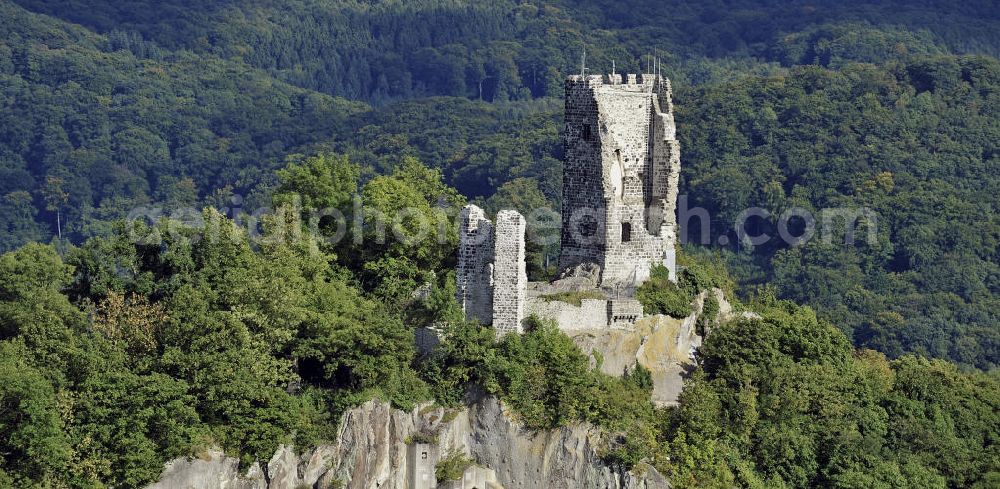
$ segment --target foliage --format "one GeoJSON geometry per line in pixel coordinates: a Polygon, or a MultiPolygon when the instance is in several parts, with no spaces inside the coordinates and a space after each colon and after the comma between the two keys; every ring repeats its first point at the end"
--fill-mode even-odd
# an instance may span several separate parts
{"type": "Polygon", "coordinates": [[[1000,67],[995,59],[982,57],[932,57],[881,66],[851,64],[836,72],[816,67],[794,67],[787,76],[745,79],[698,91],[698,104],[678,105],[684,119],[701,121],[681,131],[691,205],[705,207],[713,217],[712,231],[736,244],[732,254],[753,254],[752,265],[738,272],[755,283],[772,282],[782,297],[809,304],[855,339],[859,346],[874,347],[894,357],[911,351],[985,368],[996,364],[998,342],[996,309],[997,241],[1000,234],[994,210],[997,192],[991,140],[998,134],[996,88],[1000,67]],[[805,209],[815,217],[815,237],[802,245],[778,239],[779,216],[793,208],[805,209]],[[748,221],[746,231],[753,236],[762,234],[773,238],[756,246],[741,245],[731,226],[740,212],[753,205],[768,209],[770,217],[748,221]]]}
{"type": "Polygon", "coordinates": [[[561,332],[551,323],[537,322],[526,335],[506,335],[497,348],[496,357],[489,362],[485,380],[486,389],[498,393],[512,405],[526,426],[536,429],[560,426],[573,419],[583,418],[588,409],[591,400],[587,394],[591,385],[591,378],[588,358],[580,352],[571,339],[561,332]]]}
{"type": "Polygon", "coordinates": [[[156,349],[156,328],[166,320],[162,304],[150,304],[147,298],[143,296],[135,296],[128,300],[123,295],[110,290],[108,295],[96,309],[93,320],[93,330],[103,335],[125,351],[130,357],[140,358],[156,349]]]}
{"type": "MultiPolygon", "coordinates": [[[[647,0],[336,2],[69,2],[61,0],[0,1],[0,282],[0,487],[140,487],[157,477],[164,461],[218,445],[249,460],[266,460],[278,443],[312,444],[333,438],[340,412],[376,395],[404,408],[429,398],[456,407],[473,385],[497,395],[533,430],[586,420],[604,429],[603,460],[625,469],[646,462],[669,474],[676,487],[994,487],[999,479],[997,375],[998,348],[999,234],[997,222],[1000,54],[995,1],[859,4],[820,0],[794,7],[784,2],[651,2],[647,0]],[[713,287],[734,293],[724,260],[742,285],[764,285],[746,307],[752,314],[722,325],[710,320],[718,305],[709,297],[702,327],[711,329],[676,409],[656,409],[649,401],[652,376],[638,367],[617,378],[600,373],[570,339],[547,323],[532,322],[529,333],[495,342],[492,331],[464,321],[454,298],[455,212],[469,197],[493,212],[514,207],[529,217],[529,237],[552,238],[555,232],[530,214],[561,203],[561,101],[564,75],[578,72],[584,48],[590,70],[643,71],[643,56],[656,51],[674,80],[688,206],[708,209],[710,243],[729,242],[717,253],[686,247],[677,286],[659,268],[638,293],[648,311],[687,316],[693,295],[713,287]],[[747,244],[731,226],[742,209],[764,207],[772,216],[747,222],[746,232],[776,234],[781,214],[792,209],[871,209],[877,220],[819,222],[815,231],[839,237],[878,222],[871,239],[747,244]],[[308,208],[334,209],[351,218],[355,193],[371,206],[354,239],[336,241],[336,220],[311,217],[308,208]],[[279,209],[252,240],[227,219],[269,204],[279,209]],[[416,363],[412,328],[434,325],[445,332],[440,348],[416,363]],[[442,231],[433,240],[379,240],[383,232],[411,238],[426,227],[442,231]],[[205,204],[225,210],[188,213],[184,224],[159,218],[205,204]],[[380,229],[378,217],[405,211],[403,218],[380,229]],[[134,210],[151,222],[117,223],[134,210]]],[[[550,278],[557,244],[529,242],[531,277],[550,278]]]]}
{"type": "Polygon", "coordinates": [[[651,269],[650,278],[636,290],[636,298],[642,303],[646,314],[664,314],[678,318],[688,317],[694,310],[693,299],[700,293],[718,289],[728,292],[731,298],[734,285],[724,264],[714,257],[691,256],[681,255],[677,284],[671,281],[666,266],[656,266],[651,269]]]}
{"type": "MultiPolygon", "coordinates": [[[[275,173],[281,184],[273,191],[272,200],[276,207],[290,205],[303,211],[329,209],[344,212],[348,211],[357,192],[361,169],[356,165],[351,163],[346,156],[341,156],[325,153],[321,153],[313,156],[293,155],[286,158],[286,166],[275,173]]],[[[323,229],[327,234],[336,230],[323,229]]],[[[318,228],[322,223],[314,223],[318,228]]]]}
{"type": "Polygon", "coordinates": [[[277,81],[242,63],[185,52],[164,52],[153,60],[126,50],[108,48],[105,37],[45,16],[35,15],[7,1],[0,3],[0,51],[10,64],[0,61],[0,158],[0,229],[14,233],[0,240],[5,252],[30,239],[45,240],[61,231],[62,237],[78,243],[93,235],[107,233],[107,223],[142,207],[154,218],[191,205],[196,201],[213,201],[222,207],[265,204],[231,200],[234,192],[244,194],[264,182],[271,181],[284,156],[301,144],[315,142],[333,134],[340,120],[366,106],[304,90],[277,81]]]}
{"type": "Polygon", "coordinates": [[[687,290],[669,279],[669,271],[664,266],[658,266],[651,269],[650,278],[639,287],[636,292],[636,297],[643,305],[645,314],[665,314],[673,317],[682,318],[690,315],[693,311],[693,296],[688,294],[687,290]]]}
{"type": "Polygon", "coordinates": [[[960,374],[953,365],[909,356],[893,362],[870,350],[852,351],[847,338],[808,309],[765,297],[751,306],[761,317],[740,319],[715,328],[699,352],[700,370],[687,382],[679,407],[670,418],[671,460],[665,467],[677,487],[711,487],[734,484],[752,486],[764,483],[788,487],[914,487],[964,487],[985,486],[997,469],[992,439],[1000,427],[994,413],[998,402],[996,378],[982,373],[960,374]],[[922,385],[918,392],[909,387],[914,380],[922,385]]]}
{"type": "Polygon", "coordinates": [[[266,240],[256,252],[245,234],[215,211],[205,211],[200,229],[167,222],[91,240],[62,260],[50,246],[30,245],[0,257],[0,348],[4,348],[5,403],[27,412],[11,411],[9,438],[3,441],[6,463],[1,469],[19,483],[86,485],[97,482],[138,487],[158,477],[164,461],[215,443],[248,459],[266,459],[281,442],[315,443],[333,436],[336,414],[375,393],[405,408],[428,397],[427,388],[410,367],[415,353],[412,333],[401,321],[347,283],[308,236],[295,243],[266,240]]]}
{"type": "MultiPolygon", "coordinates": [[[[403,98],[442,95],[470,97],[492,101],[561,95],[563,77],[580,71],[580,54],[585,47],[590,65],[608,67],[614,59],[620,71],[638,72],[646,66],[643,57],[656,50],[674,66],[691,59],[732,57],[802,63],[839,63],[842,59],[870,62],[916,54],[933,54],[940,49],[998,54],[998,38],[990,22],[1000,17],[996,4],[985,0],[914,5],[897,1],[849,5],[827,0],[792,6],[779,2],[741,0],[729,3],[632,0],[543,1],[528,4],[507,0],[486,4],[465,0],[423,0],[408,2],[338,2],[327,0],[297,1],[279,5],[257,2],[248,4],[212,2],[194,5],[180,1],[79,4],[65,0],[19,0],[26,7],[109,34],[102,42],[110,50],[127,50],[138,57],[155,59],[166,50],[191,50],[201,54],[239,60],[289,83],[325,93],[382,104],[403,98]]],[[[689,68],[694,80],[710,70],[701,66],[689,68]]]]}
{"type": "Polygon", "coordinates": [[[438,483],[443,483],[449,481],[456,481],[461,480],[466,469],[473,464],[473,461],[460,450],[453,450],[440,459],[435,468],[435,475],[438,483]]]}
{"type": "MultiPolygon", "coordinates": [[[[995,176],[997,47],[996,2],[933,2],[924,6],[895,0],[854,6],[827,0],[799,6],[753,0],[725,4],[604,0],[476,3],[463,0],[365,3],[313,0],[284,3],[87,2],[21,0],[0,2],[0,103],[0,252],[60,235],[73,244],[112,231],[111,222],[131,213],[154,217],[205,204],[223,208],[231,217],[267,204],[291,187],[326,194],[339,210],[344,192],[367,187],[367,194],[393,211],[392,199],[418,204],[417,214],[433,220],[441,214],[389,175],[409,156],[440,172],[441,180],[489,208],[558,209],[561,199],[561,102],[563,77],[579,70],[579,54],[586,48],[591,71],[642,71],[649,52],[659,53],[673,78],[683,157],[682,184],[690,203],[710,211],[710,243],[728,241],[724,251],[742,284],[776,283],[782,296],[809,304],[863,345],[896,357],[911,351],[989,369],[997,359],[995,176]],[[739,212],[755,205],[769,210],[771,218],[750,220],[747,231],[775,233],[779,215],[793,209],[870,209],[877,215],[878,237],[846,247],[815,240],[797,248],[775,239],[761,246],[744,247],[732,225],[739,212]],[[332,152],[350,156],[349,173],[310,173],[306,155],[332,152]],[[299,174],[275,172],[290,162],[305,170],[299,174]],[[373,103],[373,107],[329,97],[333,94],[373,103]],[[322,187],[331,178],[345,187],[322,187]]],[[[344,248],[329,251],[364,268],[363,285],[391,301],[401,301],[412,286],[442,281],[419,270],[450,268],[428,248],[413,254],[377,249],[378,260],[344,248]]],[[[554,276],[555,229],[527,215],[529,236],[554,239],[528,241],[529,275],[540,279],[554,276]]],[[[818,232],[842,236],[847,225],[819,223],[818,232]]]]}
{"type": "Polygon", "coordinates": [[[698,353],[699,367],[686,382],[677,408],[658,411],[649,401],[650,373],[639,367],[616,379],[590,369],[587,359],[566,336],[551,325],[535,321],[530,331],[521,336],[508,335],[496,346],[489,339],[490,332],[471,325],[447,335],[438,354],[431,360],[436,376],[480,384],[500,396],[523,423],[532,429],[546,429],[577,421],[591,421],[606,430],[602,457],[607,463],[628,469],[646,461],[670,476],[672,484],[681,487],[779,486],[784,487],[871,487],[876,484],[897,487],[987,487],[997,472],[994,440],[999,431],[997,381],[994,375],[960,372],[951,364],[908,356],[892,362],[870,350],[853,350],[847,337],[808,308],[781,301],[765,290],[746,306],[756,314],[715,326],[698,353]]]}
{"type": "Polygon", "coordinates": [[[404,440],[407,445],[414,444],[437,444],[438,440],[437,436],[432,434],[428,434],[421,432],[416,432],[405,440],[404,440]]]}
{"type": "Polygon", "coordinates": [[[705,299],[702,312],[698,317],[697,327],[700,334],[704,336],[710,331],[711,327],[715,325],[719,320],[720,306],[719,301],[714,294],[708,294],[705,299]]]}
{"type": "MultiPolygon", "coordinates": [[[[495,353],[494,333],[491,329],[481,326],[475,322],[458,321],[446,325],[441,343],[420,364],[421,377],[426,379],[431,388],[434,399],[440,404],[451,407],[458,406],[463,400],[468,388],[473,385],[483,385],[485,378],[486,366],[495,353]]],[[[450,300],[455,300],[453,295],[450,300]]]]}
{"type": "Polygon", "coordinates": [[[455,253],[458,243],[458,232],[454,221],[465,199],[443,182],[440,171],[428,168],[414,158],[404,158],[390,175],[376,177],[362,187],[361,196],[365,211],[362,239],[352,254],[356,261],[350,266],[360,268],[363,284],[377,295],[393,303],[405,303],[417,286],[434,282],[436,277],[428,272],[454,269],[455,253]]]}
{"type": "MultiPolygon", "coordinates": [[[[676,409],[655,408],[651,402],[652,375],[639,365],[617,378],[601,373],[570,339],[552,324],[532,318],[524,335],[509,335],[495,343],[492,330],[457,320],[449,287],[421,312],[430,320],[444,320],[442,345],[415,365],[413,337],[397,313],[380,306],[347,280],[351,275],[306,232],[299,241],[262,239],[254,242],[218,213],[208,210],[199,229],[168,222],[92,240],[62,259],[51,246],[29,245],[0,257],[0,338],[4,440],[3,478],[19,486],[143,485],[158,476],[163,461],[217,444],[250,460],[268,458],[279,442],[310,444],[333,437],[338,414],[375,394],[406,408],[432,396],[449,407],[460,404],[466,391],[477,385],[500,398],[527,428],[539,431],[586,420],[604,430],[600,454],[605,462],[627,470],[645,462],[668,474],[677,487],[756,485],[866,487],[870,486],[987,487],[996,477],[999,391],[995,374],[963,373],[947,362],[905,356],[892,362],[871,350],[854,351],[848,338],[810,309],[777,299],[774,288],[759,290],[746,306],[757,314],[714,326],[698,353],[699,367],[687,381],[676,409]]],[[[679,291],[725,285],[725,272],[689,259],[679,291]]],[[[453,474],[461,464],[449,460],[442,470],[453,474]]]]}
{"type": "Polygon", "coordinates": [[[529,280],[542,281],[554,279],[557,271],[559,233],[561,225],[560,217],[553,208],[552,204],[542,191],[536,179],[521,177],[512,179],[499,187],[486,203],[487,212],[495,216],[500,210],[507,209],[516,210],[526,217],[525,245],[526,249],[526,264],[529,280]]]}
{"type": "Polygon", "coordinates": [[[0,469],[9,477],[8,484],[24,487],[44,487],[59,479],[61,473],[69,465],[73,450],[61,419],[59,401],[52,385],[41,373],[27,362],[25,348],[17,343],[5,342],[0,345],[0,407],[0,426],[3,434],[0,440],[4,455],[0,469]]]}
{"type": "Polygon", "coordinates": [[[280,183],[273,195],[274,206],[297,210],[301,215],[301,225],[308,234],[320,237],[325,251],[332,252],[342,265],[358,275],[364,288],[390,303],[405,306],[411,304],[413,291],[423,284],[437,285],[436,271],[452,269],[458,237],[454,219],[465,200],[456,191],[443,183],[441,172],[425,166],[413,157],[403,158],[389,175],[377,176],[361,185],[359,181],[360,169],[345,156],[323,153],[316,156],[289,158],[288,166],[278,172],[280,183]],[[317,214],[332,218],[325,222],[317,214]]]}
{"type": "Polygon", "coordinates": [[[446,333],[440,346],[422,365],[424,376],[435,390],[435,398],[457,402],[468,388],[477,385],[502,398],[525,426],[533,430],[549,429],[577,421],[588,421],[607,429],[610,441],[604,455],[609,462],[629,467],[640,460],[652,457],[657,451],[654,408],[649,400],[653,382],[648,371],[638,365],[622,377],[608,376],[591,367],[589,358],[578,349],[571,339],[549,322],[529,318],[525,335],[506,335],[498,344],[493,341],[493,331],[473,324],[454,324],[446,333]]]}

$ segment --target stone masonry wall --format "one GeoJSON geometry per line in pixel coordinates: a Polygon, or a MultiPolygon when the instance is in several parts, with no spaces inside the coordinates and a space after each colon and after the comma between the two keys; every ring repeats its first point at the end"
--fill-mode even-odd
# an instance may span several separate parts
{"type": "Polygon", "coordinates": [[[521,214],[513,210],[503,210],[498,213],[496,219],[496,231],[494,243],[493,324],[498,338],[509,333],[522,333],[521,323],[524,318],[527,299],[527,286],[525,238],[526,221],[521,214]]]}
{"type": "Polygon", "coordinates": [[[610,299],[607,304],[608,314],[608,326],[631,326],[638,320],[643,317],[643,307],[641,303],[634,299],[610,299]]]}
{"type": "MultiPolygon", "coordinates": [[[[606,317],[609,325],[630,324],[642,315],[641,306],[629,297],[636,286],[648,279],[651,267],[660,264],[667,266],[672,280],[676,280],[676,210],[680,162],[669,80],[657,75],[572,76],[566,81],[564,161],[561,268],[566,272],[584,264],[595,264],[600,272],[598,286],[616,291],[616,299],[607,302],[606,317]]],[[[457,275],[457,298],[467,317],[493,326],[499,337],[511,332],[521,333],[528,300],[525,261],[525,218],[515,211],[500,211],[495,227],[480,208],[471,204],[463,209],[460,222],[460,245],[457,275]]]]}
{"type": "Polygon", "coordinates": [[[562,249],[559,266],[564,269],[588,262],[601,266],[601,286],[636,285],[646,280],[651,266],[657,264],[673,265],[676,225],[676,202],[679,171],[679,148],[673,116],[669,81],[659,76],[630,74],[623,79],[621,75],[570,77],[566,86],[566,159],[564,169],[562,249]],[[592,214],[595,222],[581,225],[592,214]]]}
{"type": "Polygon", "coordinates": [[[493,325],[498,337],[511,332],[522,333],[521,322],[525,316],[527,297],[527,285],[525,239],[526,220],[517,211],[507,210],[498,212],[496,225],[486,218],[482,209],[474,205],[468,205],[461,211],[459,227],[459,253],[456,277],[457,287],[457,299],[468,319],[474,319],[485,325],[493,325]]]}
{"type": "Polygon", "coordinates": [[[482,324],[491,324],[493,317],[493,257],[494,247],[493,224],[486,218],[483,209],[470,204],[461,210],[459,228],[459,253],[456,273],[457,299],[468,319],[476,319],[482,324]]]}
{"type": "Polygon", "coordinates": [[[603,266],[601,239],[604,234],[604,197],[603,182],[600,176],[603,170],[600,154],[602,141],[598,133],[598,108],[594,88],[587,80],[578,77],[567,80],[565,94],[565,121],[562,230],[561,241],[560,267],[564,269],[588,262],[603,266]]]}

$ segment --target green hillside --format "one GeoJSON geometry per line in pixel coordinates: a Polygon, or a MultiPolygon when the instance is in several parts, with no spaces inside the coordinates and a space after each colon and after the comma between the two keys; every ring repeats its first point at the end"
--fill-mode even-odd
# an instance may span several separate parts
{"type": "Polygon", "coordinates": [[[0,248],[10,249],[29,240],[47,240],[57,232],[56,219],[60,219],[63,237],[76,242],[106,231],[108,220],[124,217],[133,207],[148,204],[175,206],[215,200],[221,204],[229,200],[229,189],[248,189],[268,180],[287,154],[300,145],[326,139],[342,130],[338,126],[350,114],[365,110],[365,106],[290,86],[246,65],[186,52],[173,53],[150,49],[156,56],[142,57],[116,47],[111,39],[22,9],[6,2],[0,4],[0,106],[0,193],[3,197],[0,216],[0,248]]]}
{"type": "MultiPolygon", "coordinates": [[[[247,461],[270,457],[278,443],[313,444],[331,440],[343,411],[375,396],[407,409],[426,399],[454,407],[471,384],[502,398],[531,430],[589,421],[604,432],[603,461],[626,469],[651,464],[680,487],[988,488],[998,486],[1000,317],[1000,5],[993,1],[841,2],[588,0],[535,2],[401,1],[104,2],[0,0],[0,456],[0,487],[137,487],[156,479],[165,461],[219,446],[247,461]],[[649,379],[640,369],[618,378],[601,374],[564,334],[545,324],[495,344],[492,332],[463,321],[454,299],[455,210],[469,200],[487,209],[561,207],[563,78],[577,72],[585,49],[589,71],[642,71],[653,53],[673,83],[682,159],[682,206],[705,208],[711,219],[682,221],[683,262],[695,282],[642,292],[681,305],[708,284],[735,288],[737,308],[760,314],[721,325],[706,340],[678,408],[655,408],[649,401],[649,379]],[[328,243],[329,221],[309,226],[297,204],[350,211],[354,194],[382,213],[413,209],[402,230],[422,219],[445,231],[438,243],[376,242],[377,225],[362,219],[363,242],[328,243]],[[768,212],[745,230],[774,236],[786,210],[870,209],[850,245],[843,224],[818,222],[816,232],[835,235],[797,246],[775,239],[753,246],[732,227],[741,211],[756,206],[768,212]],[[413,346],[414,329],[434,323],[447,329],[447,339],[432,356],[419,359],[413,346]],[[128,227],[122,218],[174,214],[175,219],[128,227]],[[248,214],[264,207],[279,209],[244,232],[248,214]]],[[[551,278],[558,245],[528,247],[529,272],[534,279],[551,278]]]]}

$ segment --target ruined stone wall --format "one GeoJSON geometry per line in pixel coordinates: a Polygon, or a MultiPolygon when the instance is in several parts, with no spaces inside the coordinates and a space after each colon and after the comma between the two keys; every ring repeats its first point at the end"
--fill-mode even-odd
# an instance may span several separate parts
{"type": "Polygon", "coordinates": [[[608,301],[604,299],[582,299],[580,306],[575,305],[560,301],[537,297],[529,300],[528,305],[529,315],[534,315],[540,318],[554,321],[562,331],[591,330],[601,329],[608,327],[608,301]]]}
{"type": "Polygon", "coordinates": [[[474,205],[468,205],[461,211],[459,227],[459,253],[456,277],[458,302],[469,320],[474,319],[485,325],[493,325],[498,337],[511,332],[521,333],[521,322],[524,318],[527,299],[527,286],[525,236],[526,221],[517,211],[507,210],[498,212],[496,226],[486,217],[482,209],[474,205]]]}
{"type": "Polygon", "coordinates": [[[527,299],[527,285],[525,239],[524,241],[526,222],[521,214],[513,210],[503,210],[498,213],[496,219],[496,231],[494,241],[494,257],[493,304],[492,323],[498,337],[511,333],[522,333],[521,323],[524,318],[527,299]]]}
{"type": "Polygon", "coordinates": [[[590,78],[572,77],[566,81],[565,98],[565,121],[562,230],[561,241],[560,267],[564,269],[573,267],[582,263],[595,263],[603,267],[603,249],[601,241],[604,234],[604,211],[605,207],[603,181],[600,176],[604,170],[600,156],[602,140],[599,136],[598,109],[594,88],[600,84],[590,78]]]}
{"type": "Polygon", "coordinates": [[[676,282],[677,203],[679,189],[680,161],[680,144],[676,137],[676,124],[673,112],[671,83],[668,79],[663,79],[656,88],[655,93],[654,124],[652,134],[653,160],[652,199],[655,204],[651,207],[649,228],[654,229],[655,223],[659,222],[659,235],[663,242],[665,264],[670,273],[670,279],[676,282]]]}
{"type": "Polygon", "coordinates": [[[569,77],[566,90],[566,124],[563,217],[561,268],[565,269],[588,262],[601,266],[601,286],[636,285],[646,280],[652,265],[674,263],[666,257],[673,254],[675,243],[677,185],[679,174],[679,150],[673,116],[669,81],[659,76],[630,74],[624,78],[620,75],[579,77],[569,77]],[[596,222],[591,226],[580,226],[580,215],[595,214],[596,222]]]}
{"type": "Polygon", "coordinates": [[[630,327],[643,317],[643,307],[641,303],[634,299],[610,299],[607,304],[607,308],[608,326],[630,327]]]}
{"type": "Polygon", "coordinates": [[[482,324],[491,324],[493,317],[493,264],[494,240],[492,223],[486,218],[483,209],[470,204],[461,210],[459,226],[459,253],[456,273],[457,299],[468,319],[476,319],[482,324]]]}
{"type": "MultiPolygon", "coordinates": [[[[680,160],[669,81],[657,75],[614,75],[604,76],[573,76],[566,81],[562,242],[560,266],[564,271],[575,268],[579,279],[581,270],[596,269],[577,265],[594,264],[601,275],[594,281],[606,291],[614,290],[616,299],[606,303],[605,317],[609,326],[632,324],[642,315],[641,306],[629,297],[636,286],[648,279],[652,265],[664,264],[675,281],[676,213],[680,160]]],[[[469,205],[461,213],[457,298],[468,318],[493,325],[498,337],[511,332],[521,333],[528,300],[525,264],[525,220],[517,211],[500,211],[495,227],[480,208],[469,205]]]]}

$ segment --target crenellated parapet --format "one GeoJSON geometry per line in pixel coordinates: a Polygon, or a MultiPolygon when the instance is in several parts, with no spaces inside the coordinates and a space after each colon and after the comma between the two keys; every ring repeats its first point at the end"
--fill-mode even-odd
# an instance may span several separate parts
{"type": "Polygon", "coordinates": [[[567,78],[567,84],[586,84],[592,87],[605,85],[618,86],[622,86],[627,89],[632,86],[638,90],[652,91],[651,90],[671,89],[669,80],[661,75],[653,74],[625,74],[615,73],[613,74],[579,75],[572,75],[567,78]]]}

